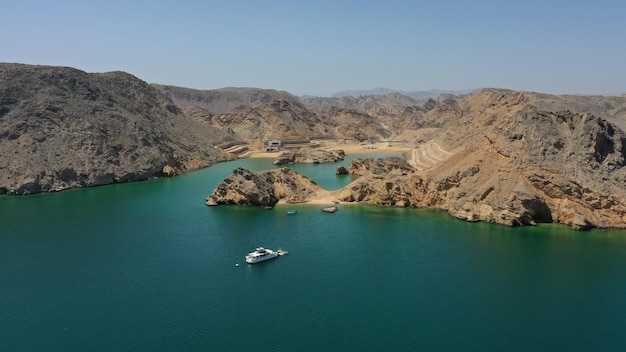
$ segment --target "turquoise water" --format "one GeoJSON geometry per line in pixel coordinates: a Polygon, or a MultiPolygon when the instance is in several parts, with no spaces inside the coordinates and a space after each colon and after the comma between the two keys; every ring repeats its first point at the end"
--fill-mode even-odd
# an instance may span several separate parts
{"type": "MultiPolygon", "coordinates": [[[[4,351],[239,351],[243,350],[284,351],[622,351],[626,343],[626,233],[622,231],[575,232],[564,226],[547,225],[531,228],[508,228],[495,225],[457,221],[438,211],[342,205],[336,214],[323,213],[316,205],[279,206],[273,210],[236,207],[206,207],[203,200],[237,165],[256,170],[272,168],[271,159],[249,159],[223,164],[175,178],[22,197],[0,197],[0,349],[4,351]],[[246,265],[242,256],[259,246],[288,249],[289,255],[258,265],[246,265]],[[294,217],[285,214],[292,207],[299,211],[294,217]]],[[[327,188],[335,189],[350,182],[352,176],[335,177],[335,165],[293,166],[327,188]]]]}

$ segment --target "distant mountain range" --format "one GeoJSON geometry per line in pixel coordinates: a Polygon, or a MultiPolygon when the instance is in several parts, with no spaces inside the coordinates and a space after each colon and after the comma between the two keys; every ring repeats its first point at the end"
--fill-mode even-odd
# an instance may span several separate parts
{"type": "Polygon", "coordinates": [[[436,97],[442,94],[463,95],[477,92],[481,89],[450,90],[442,90],[436,89],[421,91],[405,91],[401,90],[379,87],[369,90],[348,90],[335,93],[330,96],[333,97],[340,97],[351,96],[356,97],[374,95],[383,95],[391,93],[399,93],[410,97],[414,99],[423,99],[436,97]]]}

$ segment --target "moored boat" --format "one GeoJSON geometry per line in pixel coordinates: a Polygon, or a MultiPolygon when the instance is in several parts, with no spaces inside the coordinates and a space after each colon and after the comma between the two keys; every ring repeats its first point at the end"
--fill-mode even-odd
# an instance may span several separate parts
{"type": "Polygon", "coordinates": [[[263,247],[259,247],[253,252],[251,252],[247,255],[245,257],[246,262],[252,264],[257,263],[268,260],[278,257],[278,253],[270,249],[267,249],[263,247]]]}

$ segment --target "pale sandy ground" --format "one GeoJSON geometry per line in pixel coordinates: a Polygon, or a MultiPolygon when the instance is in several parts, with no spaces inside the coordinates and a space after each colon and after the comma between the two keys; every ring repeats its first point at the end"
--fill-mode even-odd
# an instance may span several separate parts
{"type": "MultiPolygon", "coordinates": [[[[308,200],[302,203],[295,203],[298,204],[306,204],[325,205],[342,204],[343,202],[338,201],[334,195],[335,192],[329,191],[325,191],[328,193],[323,193],[312,199],[308,199],[308,200]]],[[[278,204],[289,204],[284,200],[279,200],[278,204]]]]}
{"type": "MultiPolygon", "coordinates": [[[[340,149],[344,151],[346,155],[361,154],[373,154],[378,153],[382,154],[391,153],[405,153],[405,155],[410,156],[412,148],[406,145],[397,144],[386,142],[372,143],[363,145],[355,143],[349,143],[341,141],[326,141],[316,142],[320,149],[327,150],[340,149]]],[[[280,152],[266,152],[263,150],[252,150],[246,154],[246,157],[271,158],[277,157],[280,152]]]]}

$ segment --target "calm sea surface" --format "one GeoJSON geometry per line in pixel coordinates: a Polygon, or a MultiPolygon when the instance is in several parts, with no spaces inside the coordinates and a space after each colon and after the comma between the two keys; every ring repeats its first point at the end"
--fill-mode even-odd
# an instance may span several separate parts
{"type": "MultiPolygon", "coordinates": [[[[0,197],[0,351],[499,351],[624,351],[626,347],[626,231],[575,232],[564,226],[547,225],[531,228],[508,228],[489,224],[461,222],[437,211],[342,205],[336,214],[323,213],[317,205],[279,206],[270,211],[238,207],[206,207],[203,200],[237,165],[256,170],[272,168],[271,159],[248,159],[219,165],[175,178],[21,197],[0,197]],[[257,246],[288,249],[289,255],[258,265],[246,265],[243,256],[257,246]],[[297,209],[297,215],[286,215],[288,209],[297,209]]],[[[338,189],[352,180],[351,176],[335,177],[335,165],[302,165],[293,168],[310,176],[327,189],[338,189]]]]}

